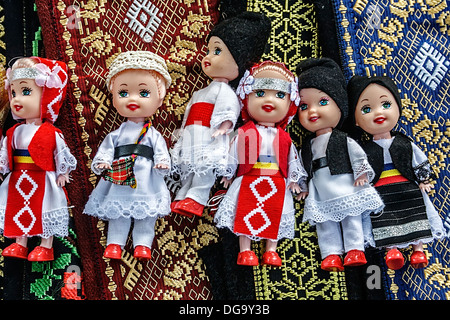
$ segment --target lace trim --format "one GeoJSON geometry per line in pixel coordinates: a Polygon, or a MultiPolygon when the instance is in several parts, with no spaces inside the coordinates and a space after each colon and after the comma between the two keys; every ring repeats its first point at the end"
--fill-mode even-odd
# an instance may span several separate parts
{"type": "Polygon", "coordinates": [[[107,198],[109,199],[98,197],[94,194],[90,197],[84,209],[83,213],[105,220],[116,219],[121,217],[126,218],[143,219],[149,217],[160,217],[168,215],[170,212],[170,199],[169,195],[160,193],[161,194],[156,194],[152,197],[133,197],[131,198],[126,196],[122,197],[114,196],[113,199],[107,198]]]}
{"type": "Polygon", "coordinates": [[[428,181],[429,183],[429,180],[434,178],[434,175],[430,162],[427,160],[413,168],[414,172],[419,183],[428,181]]]}
{"type": "Polygon", "coordinates": [[[211,128],[219,128],[219,127],[223,122],[227,121],[231,121],[232,122],[232,126],[228,131],[227,129],[227,133],[233,132],[233,128],[236,122],[237,117],[236,113],[232,110],[225,110],[218,113],[213,114],[215,115],[211,118],[210,124],[211,128]]]}
{"type": "MultiPolygon", "coordinates": [[[[227,228],[233,231],[234,227],[234,223],[236,208],[236,203],[229,196],[225,195],[220,203],[219,208],[216,214],[214,220],[218,228],[227,228]]],[[[283,213],[281,217],[277,239],[280,240],[284,238],[293,239],[295,230],[294,231],[295,219],[295,209],[294,209],[286,213],[283,213]]],[[[244,235],[252,240],[259,241],[265,238],[248,235],[244,235]]],[[[238,236],[243,234],[236,233],[238,236]]]]}
{"type": "Polygon", "coordinates": [[[354,178],[355,180],[365,173],[367,173],[368,179],[369,182],[373,180],[375,174],[372,168],[369,163],[366,159],[361,160],[356,161],[355,160],[353,172],[354,170],[354,178]]]}
{"type": "Polygon", "coordinates": [[[101,152],[97,152],[92,162],[91,167],[92,171],[97,175],[101,175],[103,171],[103,169],[98,169],[97,166],[102,163],[107,163],[111,165],[112,163],[113,158],[112,157],[109,153],[103,152],[99,151],[101,152]]]}
{"type": "MultiPolygon", "coordinates": [[[[67,206],[62,208],[56,209],[48,211],[42,213],[42,219],[43,233],[39,235],[32,235],[37,236],[44,238],[48,238],[52,236],[58,236],[63,237],[68,236],[69,213],[67,206]]],[[[3,234],[4,228],[5,208],[0,208],[0,229],[3,234]]]]}
{"type": "Polygon", "coordinates": [[[65,174],[70,172],[76,169],[77,163],[77,161],[74,156],[70,153],[70,149],[67,147],[63,149],[56,155],[56,160],[57,166],[56,171],[57,175],[65,174]]]}
{"type": "Polygon", "coordinates": [[[384,208],[384,204],[374,188],[370,187],[371,188],[365,188],[353,194],[338,198],[322,201],[317,201],[308,197],[305,202],[304,211],[304,215],[303,222],[307,221],[312,225],[329,221],[339,222],[348,216],[353,216],[364,215],[372,213],[378,213],[384,208]]]}

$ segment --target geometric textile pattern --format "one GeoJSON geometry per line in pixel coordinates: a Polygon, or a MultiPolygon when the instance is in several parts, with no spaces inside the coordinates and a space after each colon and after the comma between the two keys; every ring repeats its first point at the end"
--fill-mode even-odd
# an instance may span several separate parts
{"type": "MultiPolygon", "coordinates": [[[[401,93],[403,113],[396,129],[408,135],[427,155],[437,177],[430,197],[444,223],[446,230],[450,229],[450,160],[448,156],[450,149],[450,115],[449,111],[450,99],[450,26],[449,22],[450,8],[448,1],[422,1],[410,0],[406,1],[384,0],[332,0],[338,23],[338,35],[345,74],[348,80],[353,75],[386,75],[392,78],[397,84],[401,93]]],[[[423,269],[413,269],[408,261],[402,269],[394,271],[384,269],[383,277],[387,284],[387,299],[450,299],[450,261],[449,240],[445,239],[425,245],[425,249],[430,265],[423,269]]],[[[404,250],[404,254],[410,256],[411,250],[404,250]]]]}
{"type": "MultiPolygon", "coordinates": [[[[283,265],[279,268],[272,268],[264,266],[254,267],[255,291],[257,299],[270,300],[284,299],[288,300],[309,299],[323,299],[346,300],[345,276],[343,272],[326,272],[320,269],[320,255],[315,228],[306,223],[302,223],[303,213],[303,202],[295,201],[296,212],[295,235],[292,240],[286,239],[279,241],[277,251],[283,261],[283,265]]],[[[303,1],[279,0],[275,1],[257,0],[249,0],[246,5],[249,11],[263,12],[271,19],[272,29],[268,48],[263,58],[285,63],[290,70],[294,72],[297,65],[301,60],[311,57],[318,57],[320,53],[314,5],[303,1]]],[[[305,133],[301,130],[298,122],[294,119],[287,129],[291,136],[295,145],[299,149],[305,133]]],[[[265,247],[265,241],[253,242],[253,250],[261,256],[265,247]]]]}
{"type": "Polygon", "coordinates": [[[99,178],[89,168],[99,145],[108,133],[118,128],[124,119],[115,110],[105,84],[107,68],[119,53],[130,50],[149,50],[165,58],[173,82],[162,105],[152,118],[152,125],[162,134],[170,149],[172,134],[180,125],[187,104],[194,91],[207,85],[207,77],[202,74],[200,62],[206,48],[204,39],[218,19],[218,1],[180,0],[132,0],[122,1],[88,0],[78,1],[36,0],[38,12],[41,21],[46,52],[49,57],[64,60],[69,66],[69,79],[67,101],[63,114],[60,127],[78,161],[78,167],[67,190],[72,203],[78,237],[79,250],[83,264],[83,277],[86,299],[212,299],[210,288],[202,261],[197,254],[197,250],[215,241],[218,235],[210,217],[188,218],[173,214],[157,221],[150,261],[143,262],[135,259],[130,240],[126,245],[121,260],[115,261],[102,257],[106,242],[107,222],[82,214],[85,203],[99,178]]]}

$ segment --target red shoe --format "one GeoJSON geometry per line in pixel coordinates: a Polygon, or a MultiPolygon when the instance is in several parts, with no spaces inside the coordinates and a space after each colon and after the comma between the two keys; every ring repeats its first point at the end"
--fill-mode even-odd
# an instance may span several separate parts
{"type": "Polygon", "coordinates": [[[151,259],[151,249],[148,247],[141,245],[139,245],[135,247],[134,251],[134,255],[133,255],[136,259],[149,260],[151,259]]]}
{"type": "Polygon", "coordinates": [[[111,259],[121,259],[122,251],[120,245],[116,244],[109,244],[105,250],[103,256],[103,257],[111,259]]]}
{"type": "Polygon", "coordinates": [[[264,265],[268,265],[272,266],[279,267],[282,265],[282,261],[277,252],[273,251],[266,251],[263,255],[262,260],[262,264],[264,265]]]}
{"type": "Polygon", "coordinates": [[[37,261],[41,262],[46,261],[50,261],[54,260],[54,257],[53,248],[48,248],[40,246],[38,246],[28,254],[28,261],[37,261]]]}
{"type": "Polygon", "coordinates": [[[28,248],[21,245],[16,242],[3,249],[2,255],[5,257],[15,258],[20,259],[27,259],[28,255],[28,248]]]}
{"type": "Polygon", "coordinates": [[[364,252],[360,250],[350,250],[346,255],[344,259],[344,266],[359,266],[363,265],[367,263],[364,252]]]}
{"type": "Polygon", "coordinates": [[[175,212],[175,207],[179,201],[173,201],[170,206],[172,212],[175,212]]]}
{"type": "Polygon", "coordinates": [[[174,212],[191,217],[194,215],[198,216],[202,216],[203,212],[204,206],[200,204],[194,200],[190,198],[186,198],[186,199],[179,201],[178,202],[174,207],[174,212]]]}
{"type": "Polygon", "coordinates": [[[421,251],[414,251],[410,258],[410,263],[413,268],[423,268],[427,266],[428,265],[428,261],[425,253],[421,251]]]}
{"type": "Polygon", "coordinates": [[[396,248],[394,248],[389,250],[385,258],[388,268],[393,270],[397,270],[403,267],[404,263],[404,259],[403,254],[396,248]]]}
{"type": "Polygon", "coordinates": [[[258,259],[256,255],[253,251],[249,250],[245,250],[247,251],[239,252],[237,262],[238,265],[253,266],[258,266],[258,259]]]}
{"type": "Polygon", "coordinates": [[[332,272],[333,271],[344,271],[344,267],[343,266],[341,257],[339,255],[335,255],[333,254],[328,256],[322,261],[321,265],[321,269],[332,272]]]}

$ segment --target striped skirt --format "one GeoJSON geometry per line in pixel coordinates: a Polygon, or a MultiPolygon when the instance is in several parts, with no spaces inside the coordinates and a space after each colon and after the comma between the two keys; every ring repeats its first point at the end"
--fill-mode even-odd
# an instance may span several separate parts
{"type": "Polygon", "coordinates": [[[430,224],[427,217],[426,208],[422,194],[417,184],[408,180],[402,176],[398,170],[394,168],[392,164],[385,164],[384,170],[376,184],[375,187],[384,201],[385,207],[381,215],[371,217],[373,235],[376,247],[388,247],[411,243],[421,239],[431,238],[432,234],[430,224]]]}

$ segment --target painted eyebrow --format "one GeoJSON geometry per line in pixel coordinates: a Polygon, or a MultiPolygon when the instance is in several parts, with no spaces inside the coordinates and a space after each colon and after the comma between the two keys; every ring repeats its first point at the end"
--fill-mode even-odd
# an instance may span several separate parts
{"type": "Polygon", "coordinates": [[[146,86],[148,84],[144,83],[140,83],[139,86],[143,86],[142,85],[146,86]]]}
{"type": "Polygon", "coordinates": [[[383,96],[380,96],[380,98],[386,97],[387,98],[389,96],[385,95],[381,95],[383,96]]]}

